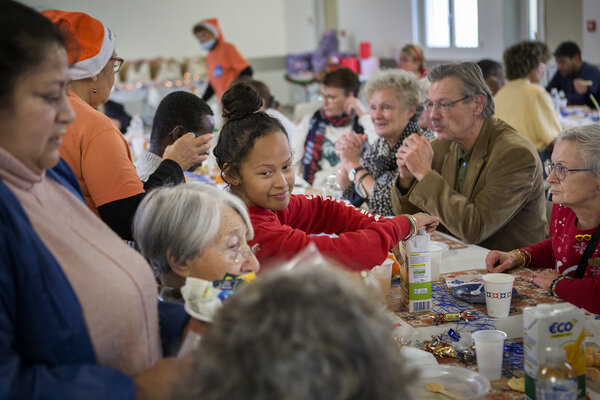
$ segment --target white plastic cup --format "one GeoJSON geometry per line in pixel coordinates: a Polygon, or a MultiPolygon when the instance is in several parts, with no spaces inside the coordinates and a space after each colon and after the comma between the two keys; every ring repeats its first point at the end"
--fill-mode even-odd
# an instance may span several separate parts
{"type": "Polygon", "coordinates": [[[482,276],[485,291],[485,295],[487,310],[487,314],[491,317],[507,317],[509,313],[512,296],[512,290],[515,277],[513,275],[501,273],[491,273],[482,276]]]}
{"type": "Polygon", "coordinates": [[[393,263],[393,259],[387,258],[382,264],[374,267],[371,271],[373,275],[376,279],[379,284],[381,290],[381,294],[384,296],[390,292],[391,288],[391,279],[393,263]]]}
{"type": "Polygon", "coordinates": [[[502,375],[503,349],[504,345],[504,340],[507,336],[505,332],[497,330],[481,330],[472,333],[472,337],[475,343],[477,362],[479,372],[491,381],[499,380],[502,375]]]}
{"type": "Polygon", "coordinates": [[[431,281],[434,282],[439,280],[441,262],[442,254],[445,249],[443,247],[439,246],[433,241],[430,244],[430,249],[431,271],[431,281]]]}

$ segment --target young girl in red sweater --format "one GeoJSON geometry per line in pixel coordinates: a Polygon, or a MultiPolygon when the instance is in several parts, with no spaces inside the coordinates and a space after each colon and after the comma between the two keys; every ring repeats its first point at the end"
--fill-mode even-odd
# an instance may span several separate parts
{"type": "Polygon", "coordinates": [[[338,260],[350,268],[356,270],[369,269],[382,263],[391,249],[402,240],[422,227],[432,232],[439,223],[438,218],[423,213],[386,218],[374,215],[332,198],[309,195],[292,195],[295,178],[292,152],[286,131],[279,121],[258,110],[263,103],[257,92],[246,83],[237,83],[230,87],[222,98],[223,116],[226,120],[214,151],[223,178],[233,193],[241,198],[248,207],[255,234],[251,244],[260,244],[256,256],[261,262],[268,259],[288,259],[313,241],[321,252],[338,260]],[[312,236],[321,233],[338,235],[333,237],[325,235],[312,236]]]}

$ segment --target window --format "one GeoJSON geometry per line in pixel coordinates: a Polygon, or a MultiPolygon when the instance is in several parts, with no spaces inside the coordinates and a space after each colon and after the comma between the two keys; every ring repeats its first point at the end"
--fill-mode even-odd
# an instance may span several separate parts
{"type": "Polygon", "coordinates": [[[423,5],[424,5],[425,39],[426,47],[431,48],[475,48],[479,47],[478,4],[478,0],[424,0],[423,5]]]}

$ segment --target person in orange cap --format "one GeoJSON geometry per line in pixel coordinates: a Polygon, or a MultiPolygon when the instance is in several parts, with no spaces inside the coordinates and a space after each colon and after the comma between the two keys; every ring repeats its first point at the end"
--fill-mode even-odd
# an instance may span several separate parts
{"type": "Polygon", "coordinates": [[[75,122],[67,126],[63,144],[60,149],[60,154],[74,171],[83,192],[87,206],[125,240],[132,240],[131,225],[134,214],[146,191],[152,187],[184,182],[183,171],[203,162],[207,157],[212,134],[197,136],[190,131],[166,149],[162,157],[163,161],[146,182],[142,183],[137,174],[127,142],[111,120],[95,108],[107,102],[114,83],[114,77],[124,60],[115,55],[115,34],[98,20],[84,13],[55,10],[42,12],[63,31],[78,42],[78,46],[70,46],[67,50],[70,65],[71,89],[67,95],[76,115],[75,122]]]}
{"type": "Polygon", "coordinates": [[[224,40],[220,27],[216,18],[210,18],[199,22],[193,28],[193,33],[199,41],[201,47],[208,52],[206,62],[208,73],[208,86],[201,99],[208,101],[215,93],[219,101],[232,82],[241,76],[252,76],[253,71],[249,63],[238,51],[234,45],[224,40]]]}

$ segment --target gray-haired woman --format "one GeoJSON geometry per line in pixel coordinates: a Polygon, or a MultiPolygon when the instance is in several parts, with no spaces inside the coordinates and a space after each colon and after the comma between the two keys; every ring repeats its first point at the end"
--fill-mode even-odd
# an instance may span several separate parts
{"type": "Polygon", "coordinates": [[[408,391],[415,374],[409,373],[392,339],[392,325],[385,312],[375,299],[360,286],[352,283],[343,272],[334,270],[329,262],[310,259],[297,268],[290,270],[274,270],[232,296],[214,318],[212,327],[204,336],[199,349],[194,354],[192,364],[184,376],[176,398],[223,400],[261,399],[314,400],[337,399],[397,400],[410,398],[408,391]]]}
{"type": "Polygon", "coordinates": [[[340,167],[337,172],[337,181],[344,190],[344,198],[349,199],[355,206],[359,206],[366,200],[372,213],[383,215],[393,215],[390,193],[399,171],[396,162],[395,155],[405,138],[414,133],[424,135],[431,141],[435,137],[431,131],[421,129],[417,123],[422,107],[423,95],[418,80],[412,73],[400,70],[386,70],[375,73],[365,86],[364,93],[369,104],[371,117],[376,133],[379,137],[374,144],[363,151],[366,139],[365,135],[357,135],[350,132],[342,136],[336,144],[336,149],[341,159],[340,167]]]}
{"type": "Polygon", "coordinates": [[[568,129],[559,135],[551,159],[546,161],[544,166],[548,176],[546,180],[551,184],[552,199],[554,203],[550,226],[550,238],[527,247],[506,252],[491,251],[486,258],[486,269],[491,272],[501,272],[514,267],[531,267],[541,269],[532,274],[530,280],[539,286],[550,290],[551,294],[596,314],[600,313],[600,247],[598,243],[600,236],[600,125],[596,124],[568,129]]]}
{"type": "Polygon", "coordinates": [[[193,182],[172,187],[157,188],[144,198],[137,211],[134,219],[133,230],[135,241],[141,252],[148,260],[162,284],[161,299],[170,301],[179,299],[178,290],[185,282],[185,277],[192,277],[208,280],[222,279],[226,273],[238,275],[259,270],[259,263],[246,242],[255,235],[245,206],[235,195],[203,183],[193,182]]]}

